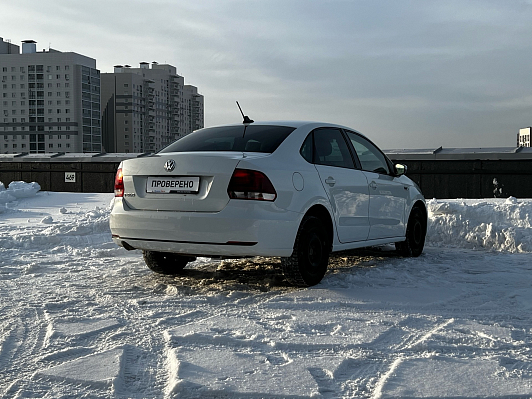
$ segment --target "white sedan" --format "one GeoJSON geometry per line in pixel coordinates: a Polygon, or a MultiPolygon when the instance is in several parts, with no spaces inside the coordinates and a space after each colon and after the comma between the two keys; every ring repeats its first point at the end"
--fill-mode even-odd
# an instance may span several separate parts
{"type": "Polygon", "coordinates": [[[121,163],[116,174],[114,203],[110,218],[110,226],[114,242],[127,249],[142,249],[147,266],[157,273],[176,274],[197,257],[230,258],[257,256],[281,257],[282,270],[288,280],[299,287],[318,284],[325,274],[330,253],[351,249],[393,243],[403,256],[419,256],[423,250],[427,225],[427,212],[424,198],[418,186],[405,175],[406,167],[399,164],[395,165],[367,138],[355,130],[335,124],[308,122],[255,122],[201,129],[178,140],[154,155],[126,160],[121,163]]]}

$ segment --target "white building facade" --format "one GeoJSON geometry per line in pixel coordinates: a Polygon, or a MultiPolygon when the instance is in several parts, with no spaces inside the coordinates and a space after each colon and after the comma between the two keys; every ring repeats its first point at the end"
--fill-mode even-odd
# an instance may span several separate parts
{"type": "Polygon", "coordinates": [[[152,63],[141,62],[139,68],[119,65],[115,66],[114,73],[102,73],[102,122],[104,149],[108,152],[136,153],[155,152],[191,132],[204,127],[204,99],[194,86],[184,84],[184,77],[177,74],[177,69],[173,65],[152,63]]]}
{"type": "Polygon", "coordinates": [[[73,52],[62,52],[50,49],[37,52],[35,41],[27,40],[22,43],[22,53],[20,47],[0,39],[0,153],[91,152],[102,152],[100,92],[100,72],[96,68],[96,60],[73,52]]]}
{"type": "Polygon", "coordinates": [[[519,129],[518,138],[518,147],[531,147],[531,139],[532,127],[525,127],[527,128],[523,128],[519,129]]]}

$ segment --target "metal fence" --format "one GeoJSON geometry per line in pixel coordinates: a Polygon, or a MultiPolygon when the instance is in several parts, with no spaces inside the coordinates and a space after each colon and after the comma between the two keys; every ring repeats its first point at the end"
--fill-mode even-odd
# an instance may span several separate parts
{"type": "MultiPolygon", "coordinates": [[[[465,149],[445,149],[441,148],[433,150],[393,150],[385,151],[392,161],[405,164],[408,168],[407,175],[419,185],[426,198],[488,198],[513,196],[517,198],[532,198],[532,148],[465,149]]],[[[6,185],[12,181],[38,182],[44,191],[68,192],[113,192],[115,174],[120,161],[147,155],[143,154],[83,154],[65,153],[51,154],[0,154],[0,180],[6,185]]]]}
{"type": "Polygon", "coordinates": [[[488,198],[513,196],[517,198],[532,198],[532,148],[509,148],[459,149],[453,148],[445,149],[441,148],[433,150],[390,150],[385,152],[393,162],[405,164],[408,168],[407,175],[419,185],[426,198],[452,199],[459,198],[488,198]]]}

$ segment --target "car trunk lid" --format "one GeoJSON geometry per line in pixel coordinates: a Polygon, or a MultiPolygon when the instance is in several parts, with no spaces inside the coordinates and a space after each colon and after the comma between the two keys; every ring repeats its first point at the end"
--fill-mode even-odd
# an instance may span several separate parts
{"type": "Polygon", "coordinates": [[[200,212],[217,212],[222,210],[230,200],[226,190],[233,172],[239,162],[245,155],[241,152],[206,153],[198,152],[190,152],[188,153],[167,153],[124,161],[122,168],[124,179],[124,200],[130,208],[140,210],[200,212]],[[152,185],[162,185],[156,182],[174,182],[181,180],[186,183],[166,183],[170,188],[164,187],[159,190],[152,185]],[[196,186],[192,182],[192,187],[187,184],[198,179],[197,192],[190,192],[191,188],[196,190],[196,186]]]}

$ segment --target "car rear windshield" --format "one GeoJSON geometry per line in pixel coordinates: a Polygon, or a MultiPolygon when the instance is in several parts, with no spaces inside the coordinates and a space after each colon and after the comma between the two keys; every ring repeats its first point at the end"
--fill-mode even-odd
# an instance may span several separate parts
{"type": "Polygon", "coordinates": [[[177,152],[223,151],[254,152],[269,153],[273,153],[284,140],[295,128],[283,126],[261,125],[245,125],[240,126],[228,126],[207,128],[196,131],[176,141],[160,151],[160,153],[177,152]]]}

